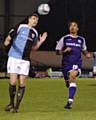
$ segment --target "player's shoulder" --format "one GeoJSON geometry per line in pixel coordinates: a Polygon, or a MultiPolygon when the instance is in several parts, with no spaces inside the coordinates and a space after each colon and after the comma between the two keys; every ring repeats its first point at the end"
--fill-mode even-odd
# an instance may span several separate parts
{"type": "Polygon", "coordinates": [[[63,40],[67,39],[71,36],[68,34],[66,35],[64,35],[60,38],[63,40]]]}
{"type": "Polygon", "coordinates": [[[22,29],[28,28],[28,25],[26,24],[19,24],[18,27],[17,32],[21,30],[22,29]]]}
{"type": "MultiPolygon", "coordinates": [[[[66,39],[71,39],[75,37],[70,34],[68,34],[63,37],[66,39]]],[[[78,35],[77,37],[79,37],[78,35]]],[[[81,38],[80,37],[80,39],[81,39],[81,38]]]]}
{"type": "Polygon", "coordinates": [[[65,35],[62,37],[66,38],[69,38],[70,36],[70,34],[65,35]]]}
{"type": "Polygon", "coordinates": [[[34,28],[32,27],[31,29],[37,34],[38,34],[38,31],[34,28]]]}
{"type": "Polygon", "coordinates": [[[69,34],[65,35],[61,38],[65,41],[70,40],[71,39],[71,35],[69,34]]]}
{"type": "Polygon", "coordinates": [[[24,28],[27,27],[29,26],[27,24],[19,24],[18,29],[22,28],[23,26],[24,28]]]}
{"type": "Polygon", "coordinates": [[[78,35],[78,39],[85,41],[85,37],[78,35]]]}

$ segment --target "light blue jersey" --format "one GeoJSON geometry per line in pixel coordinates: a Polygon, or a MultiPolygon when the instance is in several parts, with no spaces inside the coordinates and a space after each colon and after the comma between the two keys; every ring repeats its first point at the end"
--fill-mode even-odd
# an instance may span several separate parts
{"type": "Polygon", "coordinates": [[[13,57],[19,59],[29,60],[30,56],[30,53],[33,45],[36,44],[36,43],[38,39],[38,33],[36,29],[35,28],[31,28],[26,24],[22,24],[20,25],[19,26],[17,32],[17,34],[15,38],[13,39],[13,43],[9,51],[8,56],[13,57]]]}

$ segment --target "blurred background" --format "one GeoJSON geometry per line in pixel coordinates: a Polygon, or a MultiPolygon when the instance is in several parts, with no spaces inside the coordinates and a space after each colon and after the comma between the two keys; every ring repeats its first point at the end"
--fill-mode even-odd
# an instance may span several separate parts
{"type": "Polygon", "coordinates": [[[40,21],[38,25],[39,32],[40,31],[48,31],[49,34],[48,39],[43,45],[40,49],[41,50],[54,51],[56,45],[56,41],[63,35],[67,33],[67,25],[68,21],[73,20],[77,20],[80,25],[80,34],[85,36],[87,42],[88,48],[90,51],[94,51],[95,47],[96,35],[95,37],[96,19],[96,10],[95,5],[96,7],[96,1],[94,0],[54,0],[14,0],[0,0],[0,36],[2,36],[6,34],[10,29],[12,27],[16,25],[20,22],[24,20],[28,15],[36,11],[39,4],[48,2],[49,3],[51,7],[51,11],[49,15],[45,16],[40,16],[40,21]]]}
{"type": "MultiPolygon", "coordinates": [[[[6,0],[0,0],[0,39],[1,41],[4,37],[12,27],[16,26],[19,23],[23,21],[24,22],[25,21],[27,16],[35,12],[37,12],[37,9],[40,3],[47,3],[50,5],[51,9],[50,14],[49,14],[45,16],[41,15],[40,18],[39,25],[38,23],[37,29],[39,32],[40,33],[47,31],[48,33],[48,37],[44,44],[40,47],[39,51],[42,51],[43,54],[33,53],[31,56],[31,57],[35,62],[36,64],[40,64],[39,63],[46,66],[55,65],[60,66],[61,57],[57,57],[54,52],[57,41],[64,35],[68,33],[67,25],[70,20],[74,20],[78,21],[80,29],[79,34],[84,36],[86,39],[87,44],[88,48],[89,51],[92,52],[96,49],[95,41],[96,37],[96,30],[95,32],[96,24],[96,1],[94,0],[50,0],[6,0]],[[41,57],[45,55],[46,56],[47,54],[47,59],[46,61],[44,57],[41,57]],[[38,62],[38,57],[41,58],[38,62]],[[51,57],[55,56],[54,57],[54,58],[51,57]]],[[[83,66],[87,67],[92,69],[93,59],[92,59],[86,63],[85,60],[83,66]]]]}

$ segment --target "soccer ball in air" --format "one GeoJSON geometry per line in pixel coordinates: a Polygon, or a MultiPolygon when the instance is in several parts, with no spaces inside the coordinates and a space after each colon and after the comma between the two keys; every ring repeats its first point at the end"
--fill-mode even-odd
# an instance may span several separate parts
{"type": "Polygon", "coordinates": [[[50,8],[49,4],[45,3],[44,4],[40,4],[38,7],[38,13],[41,15],[45,15],[49,14],[50,10],[50,8]]]}

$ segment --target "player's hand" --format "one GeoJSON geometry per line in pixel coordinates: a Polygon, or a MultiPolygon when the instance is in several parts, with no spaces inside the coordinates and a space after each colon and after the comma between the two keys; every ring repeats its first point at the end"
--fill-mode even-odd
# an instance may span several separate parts
{"type": "Polygon", "coordinates": [[[91,54],[89,53],[87,53],[86,56],[86,58],[89,58],[87,59],[91,58],[91,54]]]}
{"type": "Polygon", "coordinates": [[[64,51],[64,53],[69,52],[73,49],[71,47],[67,47],[64,51]]]}
{"type": "Polygon", "coordinates": [[[11,36],[9,35],[5,38],[4,45],[7,46],[9,45],[11,40],[11,36]]]}
{"type": "Polygon", "coordinates": [[[8,46],[10,43],[10,41],[5,41],[4,44],[6,46],[8,46]]]}
{"type": "Polygon", "coordinates": [[[41,33],[39,39],[40,37],[40,41],[44,42],[46,39],[48,35],[47,32],[44,32],[41,36],[41,33]]]}
{"type": "Polygon", "coordinates": [[[46,39],[47,37],[47,32],[45,32],[41,35],[40,33],[39,40],[38,39],[37,44],[33,47],[32,48],[33,50],[37,50],[42,44],[46,39]]]}

